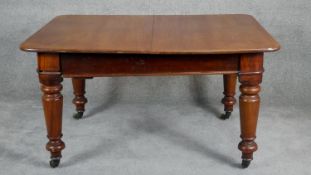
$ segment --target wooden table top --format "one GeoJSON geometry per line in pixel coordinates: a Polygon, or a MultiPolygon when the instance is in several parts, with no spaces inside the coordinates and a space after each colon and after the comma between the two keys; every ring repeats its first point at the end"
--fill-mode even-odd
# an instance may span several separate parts
{"type": "Polygon", "coordinates": [[[136,16],[129,16],[121,15],[115,16],[97,15],[66,15],[57,17],[28,39],[21,45],[21,49],[25,51],[40,52],[75,53],[127,53],[150,54],[220,54],[243,53],[249,53],[275,51],[280,48],[279,44],[269,34],[252,16],[240,14],[232,15],[176,15],[136,16]]]}

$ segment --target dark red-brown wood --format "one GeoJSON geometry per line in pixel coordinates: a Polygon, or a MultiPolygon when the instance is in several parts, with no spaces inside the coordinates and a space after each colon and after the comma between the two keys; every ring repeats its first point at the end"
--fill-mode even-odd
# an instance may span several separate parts
{"type": "Polygon", "coordinates": [[[77,112],[74,116],[74,118],[79,119],[82,117],[85,110],[85,105],[87,102],[87,98],[84,96],[85,92],[85,78],[77,77],[76,78],[72,78],[72,82],[73,86],[74,96],[75,96],[72,102],[76,107],[76,112],[77,112]]]}
{"type": "Polygon", "coordinates": [[[61,93],[62,87],[61,83],[64,77],[72,78],[73,87],[75,96],[73,102],[76,107],[77,113],[76,118],[81,118],[84,111],[87,100],[85,96],[85,79],[93,77],[120,76],[147,76],[170,75],[219,74],[224,74],[224,97],[222,101],[226,114],[232,112],[235,101],[234,97],[237,77],[240,83],[240,90],[241,94],[239,100],[240,111],[241,141],[238,146],[242,153],[242,166],[247,168],[253,158],[253,153],[258,149],[255,141],[260,102],[259,94],[263,71],[263,52],[279,50],[280,46],[252,16],[238,14],[234,15],[195,15],[185,16],[179,15],[167,16],[163,15],[157,16],[102,16],[72,15],[60,16],[56,18],[24,42],[21,46],[21,50],[38,52],[38,72],[43,94],[42,100],[49,141],[46,146],[51,155],[50,165],[54,167],[58,166],[61,156],[61,151],[66,147],[62,139],[62,114],[63,98],[61,93]]]}
{"type": "Polygon", "coordinates": [[[256,129],[259,112],[260,100],[259,94],[260,90],[260,86],[258,85],[262,82],[263,66],[263,54],[246,54],[241,56],[240,63],[240,67],[239,80],[241,84],[240,87],[241,94],[239,99],[240,107],[240,116],[241,136],[242,140],[237,147],[242,151],[242,158],[245,166],[247,167],[249,163],[253,158],[253,154],[257,149],[257,145],[255,141],[256,135],[256,129]]]}
{"type": "Polygon", "coordinates": [[[239,65],[239,55],[150,55],[116,54],[61,54],[62,73],[66,77],[82,77],[105,76],[122,76],[149,75],[153,76],[158,75],[184,75],[207,74],[237,73],[239,65]]]}
{"type": "Polygon", "coordinates": [[[42,52],[83,53],[118,53],[151,54],[220,54],[266,52],[278,50],[280,46],[252,16],[241,14],[235,14],[231,15],[169,15],[139,16],[119,15],[115,16],[97,15],[67,15],[57,17],[40,30],[21,45],[21,49],[28,51],[42,52]]]}
{"type": "Polygon", "coordinates": [[[63,80],[60,70],[60,63],[59,58],[57,54],[38,54],[38,64],[39,80],[41,84],[41,91],[43,92],[42,101],[44,112],[47,130],[47,136],[49,141],[46,145],[46,149],[51,152],[51,157],[50,166],[54,167],[58,166],[61,156],[62,158],[61,152],[65,147],[65,143],[61,140],[62,134],[62,117],[63,97],[61,93],[62,87],[61,83],[63,80]]]}
{"type": "Polygon", "coordinates": [[[224,108],[225,114],[224,114],[220,117],[223,119],[227,119],[230,117],[232,110],[233,112],[233,107],[236,102],[235,96],[236,86],[237,74],[225,74],[227,75],[223,75],[223,80],[224,90],[223,95],[224,93],[224,97],[222,100],[223,105],[224,103],[224,108]]]}

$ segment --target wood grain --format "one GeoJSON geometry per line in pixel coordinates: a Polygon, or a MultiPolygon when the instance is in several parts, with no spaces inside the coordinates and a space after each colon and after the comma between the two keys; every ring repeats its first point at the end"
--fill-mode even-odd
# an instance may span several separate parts
{"type": "Polygon", "coordinates": [[[237,147],[242,151],[242,160],[243,158],[242,166],[247,167],[251,160],[253,160],[253,154],[258,148],[257,144],[255,141],[257,124],[259,112],[260,102],[260,98],[259,94],[260,90],[260,83],[262,82],[263,66],[263,54],[246,54],[241,56],[240,63],[240,67],[239,80],[241,84],[240,89],[241,94],[239,99],[240,113],[240,118],[241,134],[240,136],[242,140],[237,147]]]}
{"type": "Polygon", "coordinates": [[[141,54],[137,55],[133,54],[61,54],[61,60],[63,76],[66,77],[89,77],[122,76],[149,76],[172,75],[184,75],[207,74],[222,74],[237,73],[239,65],[239,55],[147,55],[141,54]]]}
{"type": "Polygon", "coordinates": [[[45,147],[51,152],[50,167],[57,167],[61,157],[61,151],[66,147],[62,139],[62,117],[63,97],[61,93],[63,77],[72,77],[75,98],[73,102],[76,106],[77,114],[75,118],[83,117],[84,106],[87,101],[85,97],[85,79],[93,77],[118,76],[144,76],[214,74],[224,74],[224,91],[225,119],[232,112],[235,101],[234,95],[237,75],[241,84],[240,88],[241,94],[239,100],[240,110],[241,140],[238,147],[242,152],[242,167],[248,167],[253,157],[253,153],[258,149],[255,141],[260,102],[259,92],[264,70],[263,65],[264,52],[274,51],[280,48],[279,44],[266,32],[254,18],[248,15],[234,14],[236,15],[195,15],[185,16],[177,15],[167,16],[163,15],[157,16],[105,16],[67,15],[57,17],[23,43],[21,49],[27,51],[38,52],[38,71],[43,95],[42,99],[49,141],[45,147]]]}
{"type": "Polygon", "coordinates": [[[280,46],[253,17],[248,15],[235,14],[233,15],[187,15],[189,16],[177,15],[141,16],[124,16],[68,15],[57,17],[28,39],[21,45],[21,49],[25,51],[42,52],[73,53],[125,53],[148,54],[220,54],[243,53],[265,52],[278,50],[280,46]]]}
{"type": "Polygon", "coordinates": [[[85,105],[87,102],[87,98],[85,96],[85,78],[72,78],[73,92],[74,96],[75,96],[72,102],[76,107],[76,111],[79,112],[84,112],[85,110],[85,105]]]}
{"type": "Polygon", "coordinates": [[[236,86],[237,74],[225,74],[227,75],[223,75],[223,82],[224,90],[223,95],[224,93],[224,99],[223,97],[222,102],[224,105],[224,111],[227,112],[231,112],[233,111],[233,107],[236,102],[235,96],[236,90],[236,86]]]}
{"type": "Polygon", "coordinates": [[[44,112],[45,120],[47,131],[47,136],[49,140],[45,147],[49,152],[50,150],[51,158],[50,164],[54,166],[58,164],[62,156],[61,152],[65,147],[65,143],[61,140],[62,134],[62,117],[63,101],[63,97],[61,93],[63,87],[61,83],[63,79],[61,72],[60,58],[59,54],[53,53],[38,53],[38,66],[39,80],[41,84],[41,90],[43,94],[42,97],[42,103],[44,112]]]}

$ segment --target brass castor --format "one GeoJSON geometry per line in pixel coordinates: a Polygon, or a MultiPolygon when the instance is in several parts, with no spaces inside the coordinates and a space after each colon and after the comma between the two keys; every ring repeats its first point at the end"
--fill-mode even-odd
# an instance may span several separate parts
{"type": "Polygon", "coordinates": [[[51,158],[50,162],[50,166],[53,168],[54,168],[58,167],[60,162],[60,158],[51,158]]]}
{"type": "Polygon", "coordinates": [[[225,120],[230,118],[231,114],[231,112],[225,112],[225,114],[222,114],[220,117],[220,119],[225,120]]]}
{"type": "Polygon", "coordinates": [[[251,160],[242,160],[241,166],[243,167],[241,168],[245,168],[249,167],[249,166],[251,162],[251,160]]]}
{"type": "Polygon", "coordinates": [[[73,118],[77,119],[77,120],[82,118],[83,117],[83,113],[85,112],[77,112],[77,113],[73,115],[73,118]]]}

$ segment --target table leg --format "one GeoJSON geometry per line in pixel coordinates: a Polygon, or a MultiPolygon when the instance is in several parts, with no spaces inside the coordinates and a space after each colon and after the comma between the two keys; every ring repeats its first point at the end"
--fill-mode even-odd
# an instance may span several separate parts
{"type": "Polygon", "coordinates": [[[223,80],[224,90],[223,95],[224,93],[224,97],[222,100],[223,105],[224,103],[224,108],[225,114],[223,114],[221,115],[221,119],[227,119],[230,117],[232,110],[233,112],[233,107],[236,102],[235,96],[236,86],[237,74],[227,74],[223,75],[223,80]]]}
{"type": "Polygon", "coordinates": [[[240,88],[241,94],[239,99],[240,113],[241,138],[243,140],[239,143],[238,147],[242,152],[242,167],[244,168],[248,167],[253,158],[253,154],[257,149],[257,145],[255,141],[256,135],[256,130],[259,111],[260,103],[260,98],[259,96],[260,88],[259,84],[262,82],[263,64],[263,56],[262,52],[257,54],[246,54],[242,55],[240,59],[240,63],[239,82],[241,83],[240,88]]]}
{"type": "Polygon", "coordinates": [[[43,93],[42,100],[45,117],[46,124],[47,130],[47,136],[49,141],[46,145],[46,149],[51,152],[51,157],[50,166],[54,168],[58,166],[61,158],[62,157],[61,152],[65,147],[65,143],[61,140],[62,134],[62,116],[63,98],[61,93],[62,87],[61,83],[63,79],[60,73],[50,73],[52,74],[46,73],[39,73],[39,79],[41,84],[41,89],[43,93]]]}
{"type": "Polygon", "coordinates": [[[74,98],[72,102],[76,107],[76,109],[77,113],[72,116],[76,119],[81,119],[85,110],[85,105],[87,102],[87,98],[84,96],[85,92],[85,78],[72,78],[73,89],[75,97],[74,98]]]}
{"type": "Polygon", "coordinates": [[[253,158],[253,154],[257,149],[257,145],[255,141],[254,141],[256,137],[256,129],[259,110],[260,102],[260,98],[258,94],[260,90],[260,86],[257,84],[251,84],[253,85],[243,83],[240,87],[241,95],[239,100],[240,106],[240,116],[241,132],[241,136],[242,140],[239,144],[238,147],[242,152],[242,167],[246,168],[247,167],[248,167],[250,163],[253,158]]]}

